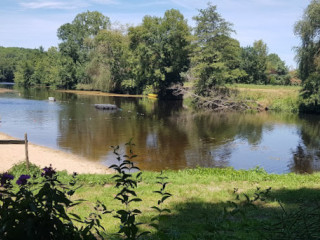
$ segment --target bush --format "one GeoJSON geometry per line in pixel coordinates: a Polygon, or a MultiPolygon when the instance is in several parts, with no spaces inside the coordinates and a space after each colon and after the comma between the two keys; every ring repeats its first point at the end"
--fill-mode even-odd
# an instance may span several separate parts
{"type": "MultiPolygon", "coordinates": [[[[82,200],[71,201],[70,198],[75,192],[76,188],[76,174],[73,175],[73,180],[67,185],[62,184],[58,179],[58,175],[52,167],[45,167],[42,171],[40,177],[36,168],[32,166],[30,171],[36,174],[32,175],[21,174],[14,184],[14,176],[9,173],[0,174],[0,239],[14,240],[17,239],[53,239],[96,239],[96,235],[100,235],[99,229],[103,229],[98,220],[99,216],[97,213],[93,213],[87,218],[83,220],[75,214],[68,214],[66,210],[82,202],[82,200]],[[79,223],[80,227],[76,226],[75,222],[79,223]]],[[[22,164],[13,168],[12,172],[19,172],[22,164]]],[[[102,214],[107,212],[103,205],[102,214]]]]}

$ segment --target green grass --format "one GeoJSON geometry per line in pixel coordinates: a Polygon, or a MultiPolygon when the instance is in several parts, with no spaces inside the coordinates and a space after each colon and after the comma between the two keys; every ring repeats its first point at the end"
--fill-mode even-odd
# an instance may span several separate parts
{"type": "Polygon", "coordinates": [[[294,86],[276,85],[266,85],[248,84],[231,84],[226,86],[231,87],[239,88],[254,89],[273,89],[288,90],[292,90],[299,91],[301,88],[301,86],[294,86]]]}
{"type": "Polygon", "coordinates": [[[228,87],[237,89],[239,91],[238,98],[240,100],[248,100],[257,102],[263,106],[263,108],[268,108],[269,110],[276,111],[296,113],[298,112],[299,104],[299,92],[301,88],[300,86],[288,86],[266,85],[240,84],[236,84],[234,85],[229,85],[228,87]]]}
{"type": "MultiPolygon", "coordinates": [[[[247,101],[255,110],[256,106],[254,103],[259,103],[264,110],[266,108],[271,111],[297,113],[299,108],[299,91],[301,90],[301,86],[294,86],[272,85],[266,85],[244,84],[227,84],[226,86],[229,88],[236,89],[238,93],[236,99],[240,101],[247,101]]],[[[192,99],[187,97],[185,105],[189,106],[192,99]]],[[[186,87],[192,87],[192,82],[187,82],[186,87]]]]}
{"type": "MultiPolygon", "coordinates": [[[[171,209],[171,213],[160,217],[160,230],[156,230],[148,225],[141,225],[142,229],[152,232],[146,239],[254,239],[265,237],[273,239],[273,235],[269,236],[270,231],[263,231],[266,227],[279,221],[278,217],[284,217],[285,222],[296,219],[289,213],[297,211],[302,203],[303,213],[312,212],[312,217],[320,209],[313,210],[314,204],[320,200],[320,172],[309,175],[286,174],[280,175],[268,174],[262,169],[258,168],[247,171],[228,168],[221,169],[213,168],[196,168],[177,171],[168,170],[163,172],[168,178],[169,184],[166,189],[174,196],[166,200],[165,207],[171,209]],[[255,194],[257,187],[264,189],[272,187],[271,191],[264,201],[257,200],[250,205],[246,204],[245,194],[252,200],[255,194]],[[240,211],[236,214],[224,214],[224,210],[236,212],[235,207],[240,211]],[[279,203],[280,201],[288,213],[285,217],[279,203]],[[235,187],[240,195],[240,200],[236,200],[235,187]],[[233,206],[230,202],[234,202],[233,206]]],[[[78,183],[83,185],[77,192],[73,199],[86,199],[87,201],[71,210],[84,217],[93,211],[94,203],[99,200],[105,204],[109,210],[117,210],[123,207],[114,198],[117,192],[111,175],[79,174],[78,183]]],[[[146,171],[142,175],[142,180],[139,184],[136,193],[144,201],[131,205],[141,210],[143,214],[138,220],[145,223],[150,223],[152,217],[156,216],[156,212],[150,207],[155,205],[159,197],[153,191],[158,190],[160,186],[156,183],[159,173],[146,171]]],[[[106,230],[106,239],[119,230],[119,221],[110,215],[103,216],[102,223],[106,230]]],[[[60,181],[67,182],[72,178],[65,172],[60,172],[60,181]]],[[[10,172],[16,175],[21,173],[21,168],[16,168],[10,172]]],[[[301,225],[294,227],[300,232],[307,228],[301,225]]],[[[292,237],[285,238],[281,235],[281,239],[297,239],[292,237]]],[[[295,231],[290,229],[289,234],[295,231]]],[[[307,237],[303,239],[314,239],[307,237]]]]}

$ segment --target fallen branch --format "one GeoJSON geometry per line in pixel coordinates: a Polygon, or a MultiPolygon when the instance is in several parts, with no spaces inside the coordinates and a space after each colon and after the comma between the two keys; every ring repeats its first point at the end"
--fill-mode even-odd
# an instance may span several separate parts
{"type": "Polygon", "coordinates": [[[209,90],[202,95],[195,94],[192,89],[186,88],[181,85],[175,85],[169,88],[174,90],[173,95],[186,95],[191,97],[194,99],[194,103],[198,108],[209,109],[216,112],[229,111],[241,111],[256,110],[261,111],[263,110],[263,106],[255,101],[249,100],[236,100],[237,93],[238,94],[236,90],[223,87],[215,88],[209,90]]]}

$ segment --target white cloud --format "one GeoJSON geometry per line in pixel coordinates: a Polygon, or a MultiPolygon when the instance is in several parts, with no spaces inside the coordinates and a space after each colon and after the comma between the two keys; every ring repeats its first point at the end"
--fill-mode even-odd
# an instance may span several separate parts
{"type": "Polygon", "coordinates": [[[99,4],[109,5],[112,4],[120,4],[118,1],[114,0],[91,0],[91,2],[99,4]]]}
{"type": "Polygon", "coordinates": [[[83,1],[48,1],[42,0],[44,1],[39,0],[41,1],[35,1],[20,3],[21,6],[28,9],[61,9],[65,10],[81,8],[86,7],[89,5],[83,1]]]}
{"type": "Polygon", "coordinates": [[[194,9],[206,7],[208,1],[206,0],[196,0],[198,1],[190,0],[171,0],[172,3],[184,8],[191,10],[196,10],[194,9]]]}

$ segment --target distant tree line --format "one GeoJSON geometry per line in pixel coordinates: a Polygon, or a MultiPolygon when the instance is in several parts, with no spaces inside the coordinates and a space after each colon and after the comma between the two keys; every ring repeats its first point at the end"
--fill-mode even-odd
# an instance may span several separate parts
{"type": "Polygon", "coordinates": [[[41,85],[54,88],[73,89],[99,90],[109,92],[131,93],[135,94],[146,93],[157,93],[161,96],[165,95],[166,89],[172,85],[186,81],[193,81],[196,93],[200,94],[208,89],[218,86],[235,83],[270,84],[291,84],[288,68],[276,53],[269,54],[267,46],[262,40],[255,41],[252,46],[241,47],[238,41],[230,36],[234,31],[231,24],[221,17],[214,5],[208,4],[207,8],[199,10],[198,15],[194,17],[195,27],[191,28],[184,17],[178,10],[172,9],[165,12],[163,17],[145,16],[140,25],[133,27],[113,26],[109,18],[98,12],[86,12],[78,14],[72,22],[64,24],[59,28],[57,33],[60,43],[57,47],[52,47],[45,51],[42,47],[38,49],[0,48],[0,81],[13,81],[17,84],[25,87],[41,85]]]}

